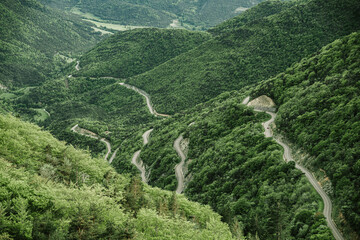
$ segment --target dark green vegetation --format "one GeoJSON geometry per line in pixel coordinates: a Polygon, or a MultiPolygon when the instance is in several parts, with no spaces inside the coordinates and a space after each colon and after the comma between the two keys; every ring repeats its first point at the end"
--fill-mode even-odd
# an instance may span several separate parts
{"type": "MultiPolygon", "coordinates": [[[[360,33],[358,32],[340,39],[325,47],[311,57],[304,59],[299,63],[292,66],[285,72],[263,83],[255,90],[254,95],[269,94],[280,107],[276,124],[290,140],[302,147],[315,158],[311,161],[305,163],[316,170],[323,169],[331,180],[333,187],[333,197],[335,201],[346,220],[358,234],[360,230],[360,210],[359,206],[360,198],[359,188],[360,184],[360,65],[360,33]]],[[[336,218],[344,225],[345,221],[337,212],[336,218]]]]}
{"type": "Polygon", "coordinates": [[[145,99],[131,90],[121,86],[112,79],[100,78],[96,79],[92,78],[64,78],[57,80],[48,81],[40,87],[30,89],[29,91],[7,101],[23,119],[33,121],[35,120],[39,113],[33,109],[46,109],[51,115],[45,120],[35,121],[40,125],[45,127],[60,140],[64,140],[76,146],[84,148],[90,147],[91,152],[95,155],[105,150],[104,144],[96,140],[71,132],[70,128],[77,124],[82,127],[110,140],[115,148],[125,139],[133,134],[136,129],[141,125],[153,120],[155,118],[150,115],[146,106],[145,99]],[[67,82],[68,87],[67,89],[65,81],[67,82]]]}
{"type": "Polygon", "coordinates": [[[53,138],[49,133],[41,131],[38,127],[18,120],[10,116],[0,115],[0,174],[0,239],[157,239],[212,239],[231,239],[231,234],[228,227],[220,221],[220,216],[207,207],[187,200],[181,196],[142,184],[139,179],[117,174],[110,166],[101,159],[92,159],[87,152],[77,150],[53,138]]]}
{"type": "Polygon", "coordinates": [[[197,48],[179,56],[141,75],[129,79],[128,82],[144,90],[150,94],[158,111],[172,114],[200,102],[204,102],[224,91],[238,89],[250,84],[265,80],[283,71],[293,63],[318,50],[323,46],[342,36],[350,33],[359,29],[360,15],[360,5],[358,0],[347,0],[343,1],[333,0],[326,1],[322,0],[284,2],[274,1],[262,3],[237,17],[210,30],[214,37],[197,48]]]}
{"type": "Polygon", "coordinates": [[[101,43],[98,47],[84,55],[81,59],[81,68],[79,72],[74,70],[74,64],[70,65],[59,79],[47,81],[39,87],[29,89],[25,91],[12,92],[12,97],[4,100],[14,107],[15,111],[21,115],[23,119],[34,121],[50,130],[58,139],[63,140],[82,148],[90,147],[91,152],[95,155],[105,150],[105,146],[99,141],[70,132],[71,127],[77,124],[110,140],[115,148],[138,129],[140,124],[145,124],[155,119],[149,112],[144,98],[133,91],[119,85],[116,80],[111,78],[67,77],[70,72],[75,76],[82,75],[117,76],[126,77],[143,72],[159,64],[196,46],[208,38],[208,34],[181,30],[140,29],[116,34],[101,43]],[[51,115],[46,120],[40,119],[38,109],[46,109],[51,115]],[[105,135],[106,131],[111,133],[105,135]]]}
{"type": "Polygon", "coordinates": [[[192,32],[184,30],[174,30],[156,29],[153,28],[149,29],[140,29],[122,32],[110,37],[96,46],[96,47],[81,57],[80,61],[81,71],[75,75],[96,77],[103,76],[110,76],[120,78],[127,78],[150,70],[154,67],[175,57],[199,45],[210,38],[210,35],[202,32],[192,32]]]}
{"type": "Polygon", "coordinates": [[[92,33],[92,29],[79,19],[57,11],[47,8],[33,0],[3,0],[0,4],[0,72],[0,82],[9,87],[15,86],[34,85],[38,85],[43,82],[54,72],[59,71],[59,67],[64,64],[65,60],[61,56],[68,56],[88,49],[99,40],[99,35],[92,33]]]}
{"type": "Polygon", "coordinates": [[[76,0],[43,0],[41,1],[51,6],[63,9],[70,9],[74,7],[78,8],[83,12],[88,12],[105,20],[115,21],[125,25],[134,25],[158,27],[168,27],[174,19],[178,19],[183,27],[191,29],[202,29],[210,27],[220,23],[225,20],[235,16],[246,9],[252,7],[262,0],[255,0],[251,1],[247,0],[201,0],[197,1],[189,0],[119,0],[84,0],[80,1],[76,0]]]}
{"type": "MultiPolygon", "coordinates": [[[[269,117],[263,113],[256,113],[239,103],[251,92],[253,97],[263,94],[273,97],[280,107],[277,126],[288,138],[314,156],[305,164],[317,172],[324,170],[326,179],[333,181],[333,197],[337,212],[335,217],[341,227],[351,227],[359,233],[359,163],[359,33],[354,34],[336,41],[319,51],[325,45],[343,36],[359,30],[360,14],[360,2],[353,0],[300,0],[288,2],[272,1],[266,2],[204,33],[149,29],[120,33],[103,42],[81,59],[81,72],[74,71],[74,63],[70,64],[56,77],[49,77],[47,82],[30,75],[19,82],[28,85],[41,83],[42,86],[0,90],[0,112],[10,111],[24,119],[35,122],[49,130],[58,138],[80,147],[90,149],[90,153],[78,152],[69,145],[55,141],[48,133],[30,130],[31,126],[7,116],[0,118],[0,136],[1,186],[6,189],[0,191],[0,239],[10,235],[15,238],[84,238],[163,238],[174,238],[176,233],[182,238],[192,238],[190,234],[199,234],[205,239],[227,237],[226,225],[218,224],[219,216],[170,193],[142,185],[137,178],[131,179],[127,176],[139,174],[130,162],[133,153],[141,148],[141,157],[150,173],[150,185],[173,191],[177,186],[174,167],[180,160],[173,148],[173,142],[182,132],[189,143],[185,195],[194,200],[211,205],[231,227],[233,235],[265,239],[333,239],[323,218],[321,199],[293,164],[282,161],[282,148],[272,140],[264,137],[261,122],[269,117]],[[125,176],[117,174],[101,160],[105,147],[102,142],[69,131],[75,123],[111,141],[113,150],[119,147],[119,152],[113,163],[114,168],[125,176]],[[170,119],[158,119],[149,114],[144,98],[133,91],[119,85],[116,78],[96,78],[95,76],[115,76],[150,93],[158,112],[174,114],[170,119]],[[154,128],[148,145],[143,148],[141,135],[150,128],[154,128]],[[211,217],[215,215],[215,222],[205,225],[211,217]],[[85,196],[90,196],[92,201],[85,201],[85,196]],[[292,64],[307,56],[298,64],[292,64]],[[212,224],[217,224],[211,233],[212,224]]],[[[49,56],[41,53],[36,66],[28,65],[37,71],[45,72],[44,66],[57,66],[49,56]]],[[[27,7],[53,12],[32,1],[27,0],[21,3],[6,1],[1,6],[17,4],[16,10],[27,7]]],[[[77,40],[69,43],[62,54],[70,56],[72,49],[84,49],[92,40],[77,45],[77,40]]],[[[1,30],[6,29],[9,41],[14,41],[17,25],[8,20],[1,30]]],[[[358,237],[347,228],[345,237],[351,239],[358,237]]],[[[39,39],[36,31],[29,31],[30,39],[39,39]]],[[[70,7],[81,4],[77,1],[67,1],[70,7]]],[[[11,53],[5,52],[2,58],[11,59],[11,53]]],[[[27,68],[26,61],[19,61],[20,67],[27,68]]],[[[46,41],[38,40],[46,47],[46,41]]],[[[59,39],[68,39],[64,34],[59,39]]],[[[12,69],[8,64],[4,70],[12,69]]],[[[38,52],[33,52],[35,60],[38,52]]]]}
{"type": "Polygon", "coordinates": [[[264,137],[263,128],[260,123],[269,117],[263,113],[255,113],[249,108],[241,104],[246,95],[235,92],[222,94],[209,102],[199,105],[195,108],[158,123],[151,134],[150,143],[142,148],[141,157],[150,172],[150,185],[172,190],[176,188],[176,183],[174,167],[180,160],[173,148],[173,142],[183,132],[184,138],[190,140],[187,161],[189,170],[187,187],[184,192],[186,196],[196,201],[209,204],[224,217],[223,220],[231,225],[233,233],[239,236],[243,234],[251,239],[257,235],[262,239],[332,239],[332,236],[321,213],[321,200],[301,172],[295,169],[293,162],[285,163],[282,158],[282,148],[272,140],[264,137]]]}

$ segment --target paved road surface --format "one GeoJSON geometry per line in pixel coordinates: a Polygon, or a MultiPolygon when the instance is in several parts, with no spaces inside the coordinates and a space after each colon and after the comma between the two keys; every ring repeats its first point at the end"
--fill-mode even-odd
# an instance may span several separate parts
{"type": "Polygon", "coordinates": [[[114,159],[115,158],[117,153],[119,149],[118,147],[112,155],[109,161],[109,164],[111,164],[114,159]]]}
{"type": "MultiPolygon", "coordinates": [[[[105,161],[107,161],[108,157],[111,152],[111,145],[109,141],[107,139],[103,138],[100,139],[98,135],[90,131],[79,127],[77,123],[76,125],[71,128],[71,131],[78,133],[78,134],[86,136],[91,138],[98,139],[105,144],[107,148],[107,152],[104,158],[105,161]],[[81,131],[85,132],[87,133],[82,133],[81,131]]],[[[113,160],[112,158],[111,161],[113,160]]],[[[115,159],[115,156],[114,157],[115,159]]]]}
{"type": "Polygon", "coordinates": [[[77,62],[77,66],[76,64],[75,68],[78,72],[80,69],[80,65],[79,67],[80,62],[78,60],[77,62]]]}
{"type": "Polygon", "coordinates": [[[151,129],[147,131],[142,135],[143,139],[143,145],[144,145],[148,144],[150,135],[153,130],[154,129],[151,129]]]}
{"type": "Polygon", "coordinates": [[[144,91],[134,86],[124,83],[119,83],[120,85],[132,90],[136,91],[137,92],[143,96],[144,96],[146,100],[147,106],[151,114],[157,116],[166,117],[170,117],[170,115],[157,113],[155,109],[153,107],[150,99],[150,95],[144,91]]]}
{"type": "Polygon", "coordinates": [[[181,162],[175,166],[175,173],[178,183],[178,185],[176,191],[179,194],[183,192],[184,188],[184,178],[183,169],[182,171],[185,161],[186,157],[182,150],[181,149],[180,143],[183,139],[183,136],[181,135],[175,140],[174,145],[174,147],[176,151],[181,159],[181,162]]]}
{"type": "Polygon", "coordinates": [[[146,183],[147,183],[146,172],[145,168],[142,161],[140,160],[140,156],[141,150],[137,150],[139,151],[135,152],[132,158],[132,164],[134,164],[138,169],[141,173],[141,177],[143,182],[146,183]]]}
{"type": "MultiPolygon", "coordinates": [[[[333,234],[336,240],[344,240],[343,236],[337,228],[335,224],[332,219],[332,203],[330,198],[321,187],[313,175],[305,168],[295,163],[295,167],[304,173],[307,178],[311,184],[322,198],[324,203],[324,208],[323,213],[326,218],[327,223],[333,234]]],[[[269,124],[273,123],[276,117],[276,114],[271,112],[266,112],[267,114],[271,115],[271,119],[261,124],[264,126],[265,131],[264,133],[266,137],[274,137],[269,124]]],[[[284,149],[284,153],[283,158],[286,162],[294,161],[291,155],[291,151],[290,147],[279,139],[274,138],[277,143],[281,145],[284,149]]]]}
{"type": "MultiPolygon", "coordinates": [[[[143,182],[145,183],[149,182],[148,181],[146,174],[146,169],[145,169],[143,161],[140,158],[140,156],[141,150],[137,150],[139,151],[135,152],[132,158],[132,164],[134,164],[138,169],[141,173],[141,177],[143,182]]],[[[151,129],[147,131],[142,135],[143,139],[143,145],[144,145],[148,144],[151,132],[154,130],[152,129],[151,129]]]]}

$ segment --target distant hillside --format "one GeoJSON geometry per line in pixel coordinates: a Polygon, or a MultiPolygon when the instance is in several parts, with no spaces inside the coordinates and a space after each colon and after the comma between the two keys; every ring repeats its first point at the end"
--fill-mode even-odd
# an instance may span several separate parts
{"type": "Polygon", "coordinates": [[[265,93],[274,98],[276,104],[280,106],[276,123],[277,127],[292,141],[307,151],[312,157],[304,160],[304,164],[310,166],[324,178],[328,177],[331,181],[333,188],[333,196],[338,206],[338,210],[342,212],[343,218],[339,212],[335,215],[342,224],[350,224],[359,236],[350,235],[349,239],[359,239],[360,231],[360,209],[358,205],[360,201],[359,185],[360,181],[360,61],[360,31],[343,38],[339,39],[323,48],[315,54],[292,66],[283,73],[260,84],[253,93],[254,97],[265,93]]]}
{"type": "Polygon", "coordinates": [[[181,26],[190,29],[202,29],[211,27],[239,14],[249,8],[254,6],[264,0],[228,0],[224,1],[218,0],[201,0],[197,1],[189,0],[136,0],[84,0],[80,1],[76,0],[67,1],[63,0],[42,0],[42,2],[54,7],[70,10],[71,8],[75,7],[86,13],[90,13],[105,20],[115,21],[125,25],[135,25],[157,27],[168,27],[175,19],[179,20],[181,26]]]}
{"type": "Polygon", "coordinates": [[[93,77],[106,76],[111,76],[121,78],[127,78],[147,71],[175,57],[196,47],[205,41],[210,39],[211,35],[203,32],[192,32],[185,30],[177,30],[148,28],[146,29],[139,29],[128,31],[118,33],[101,42],[93,49],[81,57],[80,62],[81,70],[76,75],[93,77]]]}
{"type": "Polygon", "coordinates": [[[220,221],[220,216],[212,211],[209,207],[188,201],[184,196],[143,185],[137,177],[131,178],[116,173],[110,165],[101,159],[92,159],[86,152],[77,150],[53,138],[49,133],[41,131],[38,127],[18,120],[13,117],[0,115],[0,140],[2,144],[0,151],[0,208],[1,212],[0,225],[0,239],[7,239],[152,239],[232,239],[229,227],[220,221]]]}
{"type": "Polygon", "coordinates": [[[317,50],[336,39],[359,29],[360,15],[360,2],[356,0],[339,1],[335,0],[310,0],[285,2],[271,1],[260,4],[234,19],[228,21],[210,31],[215,37],[202,45],[163,64],[146,73],[129,79],[129,83],[145,90],[152,96],[155,106],[159,111],[172,114],[200,102],[204,102],[226,90],[239,89],[243,87],[266,79],[283,71],[293,63],[317,50]]]}
{"type": "Polygon", "coordinates": [[[39,3],[33,0],[4,0],[0,2],[1,21],[0,26],[0,82],[8,87],[14,86],[33,85],[37,85],[43,82],[50,74],[59,69],[60,64],[65,62],[63,55],[68,57],[71,55],[89,48],[99,40],[99,36],[92,33],[92,29],[78,19],[45,7],[39,3]]]}

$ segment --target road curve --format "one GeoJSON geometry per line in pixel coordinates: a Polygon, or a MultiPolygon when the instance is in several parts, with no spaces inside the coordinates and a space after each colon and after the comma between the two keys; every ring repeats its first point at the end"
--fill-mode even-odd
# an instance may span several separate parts
{"type": "Polygon", "coordinates": [[[154,129],[151,129],[147,131],[142,135],[143,139],[143,145],[144,145],[148,144],[150,135],[153,130],[154,129]]]}
{"type": "MultiPolygon", "coordinates": [[[[75,132],[81,135],[92,138],[97,139],[104,143],[106,143],[105,144],[107,148],[107,152],[104,158],[105,161],[107,161],[108,157],[111,152],[111,145],[109,141],[107,139],[103,138],[100,139],[98,135],[90,131],[79,127],[77,123],[76,125],[71,128],[71,131],[75,132]],[[85,133],[80,132],[82,131],[87,132],[87,134],[85,133]]],[[[113,160],[112,158],[111,161],[113,160]]],[[[116,156],[116,153],[115,154],[116,156]]],[[[110,164],[110,161],[109,162],[110,164]]]]}
{"type": "Polygon", "coordinates": [[[109,160],[109,164],[111,164],[114,159],[115,158],[117,153],[119,149],[118,147],[112,155],[110,159],[109,160]]]}
{"type": "MultiPolygon", "coordinates": [[[[132,164],[134,164],[138,169],[141,173],[141,177],[143,182],[146,183],[148,182],[148,179],[146,175],[146,169],[145,169],[143,161],[140,158],[140,156],[141,150],[139,150],[135,152],[132,158],[132,164]]],[[[144,145],[148,144],[151,132],[153,131],[153,129],[149,129],[151,130],[148,130],[142,135],[143,139],[143,145],[144,145]]]]}
{"type": "Polygon", "coordinates": [[[175,173],[178,183],[177,190],[176,188],[176,193],[182,193],[184,189],[184,178],[183,169],[182,171],[185,161],[186,157],[184,153],[181,149],[181,148],[180,144],[183,139],[183,136],[181,135],[175,140],[174,144],[174,148],[178,154],[181,159],[181,162],[175,166],[175,173]]]}
{"type": "Polygon", "coordinates": [[[141,150],[139,150],[135,152],[132,158],[132,164],[134,164],[138,169],[141,173],[141,177],[143,182],[146,183],[147,183],[146,171],[143,163],[141,159],[140,160],[140,156],[141,150]]]}
{"type": "Polygon", "coordinates": [[[80,65],[79,67],[80,61],[77,61],[77,63],[75,67],[76,71],[79,71],[80,69],[80,65]]]}
{"type": "Polygon", "coordinates": [[[154,109],[150,99],[150,95],[144,91],[134,86],[124,83],[119,83],[120,85],[132,90],[136,91],[137,92],[141,95],[145,97],[147,105],[148,108],[151,114],[155,116],[166,117],[170,117],[170,115],[157,113],[155,109],[154,109]]]}
{"type": "MultiPolygon", "coordinates": [[[[324,208],[323,213],[326,219],[328,227],[330,228],[336,240],[344,240],[342,235],[336,226],[332,218],[332,203],[329,197],[321,187],[318,182],[315,178],[310,172],[310,171],[303,167],[299,165],[295,162],[295,167],[305,174],[306,177],[317,192],[321,197],[324,203],[324,208]]],[[[262,124],[265,130],[264,135],[267,137],[274,137],[269,124],[273,123],[276,117],[276,114],[271,112],[265,112],[270,115],[271,115],[271,119],[263,123],[262,124]]],[[[276,138],[274,138],[277,143],[281,145],[284,149],[283,159],[287,162],[294,161],[291,155],[291,150],[289,146],[280,140],[276,138]]],[[[261,111],[260,109],[256,111],[261,111]]]]}

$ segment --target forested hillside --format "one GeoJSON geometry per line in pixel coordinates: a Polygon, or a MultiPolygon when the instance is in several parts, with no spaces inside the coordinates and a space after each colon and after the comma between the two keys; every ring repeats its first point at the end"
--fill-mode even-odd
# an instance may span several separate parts
{"type": "Polygon", "coordinates": [[[70,56],[90,48],[93,45],[99,40],[99,36],[92,32],[92,29],[79,19],[50,9],[33,0],[2,0],[0,3],[0,17],[1,21],[0,28],[0,83],[8,87],[30,85],[38,85],[59,68],[66,61],[61,56],[70,56]]]}
{"type": "MultiPolygon", "coordinates": [[[[199,105],[183,114],[178,114],[155,125],[151,134],[150,142],[142,148],[141,157],[147,167],[146,171],[150,173],[149,184],[174,191],[177,184],[174,167],[180,160],[173,147],[175,139],[182,134],[188,145],[186,165],[184,169],[188,169],[185,192],[186,196],[199,202],[209,204],[219,213],[223,216],[223,220],[232,226],[234,234],[243,234],[253,240],[257,236],[261,239],[333,239],[321,213],[322,203],[318,196],[301,172],[295,169],[293,162],[285,163],[282,158],[282,148],[272,140],[264,137],[263,128],[260,123],[268,118],[263,112],[257,114],[240,102],[247,96],[243,93],[229,92],[223,94],[207,103],[199,105]]],[[[129,151],[122,150],[113,164],[121,171],[126,166],[121,159],[130,159],[129,151]]],[[[132,141],[129,139],[122,144],[125,149],[137,149],[132,146],[140,140],[134,137],[132,141]]]]}
{"type": "Polygon", "coordinates": [[[81,70],[76,75],[93,77],[108,76],[123,78],[130,77],[150,70],[154,67],[196,47],[210,38],[210,34],[202,32],[192,32],[185,30],[171,30],[149,28],[147,29],[139,29],[117,33],[117,34],[103,41],[90,51],[82,56],[80,60],[81,70]]]}
{"type": "Polygon", "coordinates": [[[0,94],[3,101],[13,106],[14,110],[25,120],[33,121],[45,127],[55,135],[58,139],[66,141],[83,148],[89,147],[95,155],[105,150],[105,146],[94,139],[88,138],[69,131],[71,127],[77,124],[111,140],[115,147],[132,134],[142,124],[146,124],[156,119],[148,113],[144,99],[133,91],[120,86],[117,80],[110,78],[94,78],[88,76],[110,76],[125,77],[132,76],[145,71],[195,47],[209,38],[209,34],[184,30],[139,29],[116,34],[103,41],[96,47],[81,58],[80,65],[80,71],[76,71],[73,64],[64,69],[63,76],[47,81],[37,88],[31,88],[26,90],[0,94]],[[44,114],[43,108],[50,114],[44,114]],[[69,79],[68,74],[74,75],[69,79]],[[40,114],[45,115],[40,118],[40,114]]]}
{"type": "Polygon", "coordinates": [[[188,29],[205,29],[226,17],[235,15],[261,1],[235,0],[165,0],[41,0],[48,8],[34,0],[1,0],[0,8],[0,239],[248,239],[333,240],[334,236],[327,225],[333,218],[346,240],[360,239],[360,114],[360,2],[356,0],[312,0],[266,1],[205,32],[171,29],[146,28],[117,33],[103,40],[90,50],[102,37],[78,17],[66,12],[75,11],[123,24],[167,27],[175,18],[188,29]],[[270,119],[268,115],[245,105],[243,101],[248,96],[252,99],[265,94],[275,100],[277,113],[274,125],[261,125],[270,119]],[[311,175],[317,176],[314,180],[331,198],[327,201],[318,194],[308,180],[311,175]],[[288,150],[297,162],[284,160],[288,150]],[[275,133],[276,140],[264,135],[264,130],[275,133]],[[291,150],[282,148],[279,139],[291,146],[291,150]],[[325,214],[333,204],[333,215],[325,214]],[[299,170],[299,164],[312,171],[299,170]],[[39,127],[23,121],[35,122],[39,127]]]}
{"type": "Polygon", "coordinates": [[[105,20],[115,21],[125,25],[147,26],[156,27],[168,27],[175,19],[179,20],[181,26],[190,29],[203,29],[211,27],[239,14],[247,9],[256,5],[263,0],[229,0],[225,1],[217,0],[201,0],[197,1],[187,0],[135,0],[82,0],[83,1],[73,0],[69,1],[65,0],[40,0],[51,6],[69,10],[75,7],[86,13],[90,13],[105,20]]]}
{"type": "Polygon", "coordinates": [[[200,102],[204,102],[224,91],[228,90],[239,89],[247,85],[264,80],[283,71],[293,63],[317,50],[336,39],[359,29],[360,15],[360,3],[356,0],[348,0],[344,1],[332,0],[327,1],[319,0],[283,2],[271,1],[260,4],[236,18],[224,23],[210,31],[215,37],[197,48],[179,56],[146,73],[129,79],[128,83],[143,89],[152,96],[155,106],[159,111],[172,114],[200,102]]]}
{"type": "Polygon", "coordinates": [[[276,121],[276,126],[292,141],[307,151],[314,158],[308,159],[303,163],[318,171],[325,171],[325,176],[330,178],[333,188],[333,196],[339,211],[336,215],[342,223],[346,222],[353,227],[356,232],[360,234],[360,194],[358,190],[360,186],[360,80],[360,33],[358,32],[337,40],[312,56],[303,60],[299,63],[292,66],[283,73],[263,83],[252,93],[256,96],[266,93],[272,97],[279,106],[278,117],[276,121]],[[343,213],[343,218],[339,212],[343,213]]]}
{"type": "Polygon", "coordinates": [[[228,226],[220,221],[220,216],[212,211],[209,207],[186,200],[184,196],[176,195],[169,192],[143,185],[137,177],[131,178],[127,176],[117,174],[108,164],[101,159],[92,159],[87,152],[77,150],[70,146],[53,138],[49,133],[42,131],[34,125],[22,122],[15,118],[8,115],[0,115],[0,157],[0,239],[7,239],[175,239],[232,239],[228,226]]]}

